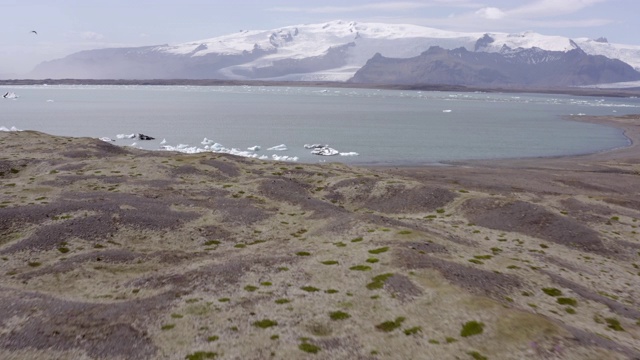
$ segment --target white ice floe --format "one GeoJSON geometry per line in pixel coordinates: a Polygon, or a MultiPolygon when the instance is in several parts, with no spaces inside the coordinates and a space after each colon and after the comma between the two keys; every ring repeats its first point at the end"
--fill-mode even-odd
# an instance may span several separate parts
{"type": "Polygon", "coordinates": [[[51,99],[47,99],[49,100],[47,100],[45,101],[51,103],[55,101],[51,99]]]}
{"type": "Polygon", "coordinates": [[[261,147],[257,145],[252,147],[247,148],[247,150],[251,151],[255,151],[253,152],[261,150],[261,147]]]}
{"type": "Polygon", "coordinates": [[[311,154],[323,156],[331,156],[338,155],[339,151],[327,146],[322,147],[316,148],[311,151],[311,154]]]}
{"type": "Polygon", "coordinates": [[[289,161],[294,162],[298,161],[298,157],[294,157],[288,156],[285,155],[281,156],[274,154],[273,153],[272,158],[273,160],[278,161],[289,161]]]}
{"type": "Polygon", "coordinates": [[[8,128],[4,126],[0,126],[0,131],[6,132],[23,131],[13,126],[10,128],[8,128]]]}
{"type": "Polygon", "coordinates": [[[111,142],[116,141],[108,137],[100,137],[99,140],[106,142],[111,142]]]}
{"type": "Polygon", "coordinates": [[[355,152],[342,152],[338,154],[341,156],[359,156],[359,153],[355,152]]]}
{"type": "MultiPolygon", "coordinates": [[[[184,144],[180,144],[176,146],[166,145],[159,146],[162,149],[168,151],[174,151],[191,154],[208,152],[215,153],[224,153],[243,157],[252,158],[263,160],[269,160],[270,158],[265,155],[259,155],[252,151],[246,151],[235,148],[227,148],[217,142],[212,145],[207,145],[203,147],[191,146],[184,144]]],[[[273,160],[284,161],[298,161],[298,157],[284,156],[279,156],[274,154],[272,157],[273,160]]]]}
{"type": "Polygon", "coordinates": [[[15,94],[16,93],[11,92],[6,92],[3,96],[3,98],[8,99],[15,99],[19,97],[15,94]]]}
{"type": "Polygon", "coordinates": [[[136,137],[136,134],[134,133],[132,134],[120,134],[116,135],[116,138],[119,139],[132,139],[136,137]]]}
{"type": "Polygon", "coordinates": [[[449,109],[448,109],[442,110],[443,113],[449,113],[453,111],[449,109]]]}
{"type": "Polygon", "coordinates": [[[166,144],[167,140],[166,142],[166,138],[162,138],[164,139],[160,142],[160,145],[162,145],[166,144]]]}
{"type": "Polygon", "coordinates": [[[205,137],[201,143],[201,144],[206,145],[210,145],[215,143],[216,142],[212,140],[205,137]]]}
{"type": "Polygon", "coordinates": [[[318,144],[305,144],[304,147],[306,149],[315,149],[319,148],[328,147],[328,145],[318,144]]]}
{"type": "Polygon", "coordinates": [[[279,144],[281,145],[274,146],[270,148],[266,149],[269,151],[284,151],[288,150],[287,146],[284,144],[279,144]]]}

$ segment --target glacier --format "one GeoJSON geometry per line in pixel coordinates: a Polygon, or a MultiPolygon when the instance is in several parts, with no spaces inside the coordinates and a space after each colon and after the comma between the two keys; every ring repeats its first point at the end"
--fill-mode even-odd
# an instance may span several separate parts
{"type": "Polygon", "coordinates": [[[449,49],[464,48],[470,51],[500,52],[506,49],[537,49],[568,52],[579,47],[588,55],[601,55],[625,62],[640,71],[640,46],[610,43],[606,39],[572,38],[541,34],[529,31],[514,33],[486,32],[457,32],[416,25],[375,23],[336,20],[318,24],[301,24],[266,30],[245,30],[221,36],[171,45],[160,45],[135,48],[123,48],[90,50],[72,54],[64,58],[40,63],[30,75],[35,78],[154,79],[214,79],[247,80],[322,81],[347,81],[377,53],[389,58],[409,58],[417,56],[433,46],[449,49]]]}

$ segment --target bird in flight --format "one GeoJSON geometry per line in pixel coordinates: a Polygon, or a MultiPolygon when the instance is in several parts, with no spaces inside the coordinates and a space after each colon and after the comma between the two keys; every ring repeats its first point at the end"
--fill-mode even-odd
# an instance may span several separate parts
{"type": "Polygon", "coordinates": [[[37,35],[38,34],[37,31],[33,30],[30,32],[33,33],[37,35]]]}

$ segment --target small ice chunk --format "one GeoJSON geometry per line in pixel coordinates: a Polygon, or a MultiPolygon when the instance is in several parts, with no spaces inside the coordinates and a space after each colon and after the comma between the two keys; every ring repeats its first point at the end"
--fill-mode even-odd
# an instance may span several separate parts
{"type": "Polygon", "coordinates": [[[10,132],[23,131],[13,126],[11,128],[3,127],[5,126],[0,126],[0,131],[6,132],[10,132]]]}
{"type": "Polygon", "coordinates": [[[272,158],[273,160],[280,161],[287,161],[294,162],[298,161],[298,157],[293,157],[287,156],[285,155],[281,156],[274,154],[273,153],[272,158]]]}
{"type": "Polygon", "coordinates": [[[210,145],[215,143],[214,141],[209,139],[205,137],[201,143],[201,144],[206,145],[210,145]]]}
{"type": "Polygon", "coordinates": [[[328,147],[328,145],[316,144],[305,144],[304,147],[306,149],[315,149],[319,148],[328,147]]]}
{"type": "Polygon", "coordinates": [[[255,151],[253,152],[261,150],[261,147],[257,145],[256,146],[250,147],[246,150],[253,151],[255,151]]]}
{"type": "Polygon", "coordinates": [[[281,145],[274,146],[270,148],[266,149],[269,151],[284,151],[288,150],[287,146],[284,144],[279,144],[281,145]]]}
{"type": "Polygon", "coordinates": [[[108,137],[100,137],[99,140],[106,142],[111,142],[116,141],[108,137]]]}
{"type": "Polygon", "coordinates": [[[136,137],[136,136],[135,132],[134,134],[120,134],[116,135],[116,138],[119,139],[132,139],[136,137]]]}
{"type": "Polygon", "coordinates": [[[342,152],[338,155],[343,156],[359,156],[359,153],[355,152],[342,152]]]}
{"type": "Polygon", "coordinates": [[[160,142],[160,145],[166,144],[167,140],[166,142],[166,138],[162,138],[164,139],[160,142]]]}
{"type": "Polygon", "coordinates": [[[453,111],[449,109],[448,109],[442,110],[443,113],[449,113],[453,111]]]}

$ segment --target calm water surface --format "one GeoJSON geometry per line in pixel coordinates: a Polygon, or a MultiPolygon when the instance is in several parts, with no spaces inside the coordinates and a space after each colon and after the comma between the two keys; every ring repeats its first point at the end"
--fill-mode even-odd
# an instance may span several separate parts
{"type": "Polygon", "coordinates": [[[194,151],[205,147],[201,142],[206,138],[230,148],[246,151],[248,147],[259,145],[262,149],[256,154],[296,157],[302,162],[335,161],[358,164],[422,164],[453,160],[551,156],[589,153],[625,146],[630,143],[620,130],[605,126],[562,120],[563,116],[573,114],[598,115],[622,115],[640,112],[640,99],[579,97],[563,95],[466,93],[282,87],[104,86],[29,86],[13,87],[1,86],[0,92],[13,91],[20,97],[14,100],[0,99],[0,126],[39,131],[57,135],[117,138],[118,134],[142,133],[157,138],[151,141],[119,139],[117,145],[159,149],[164,138],[167,145],[194,151]],[[341,152],[357,152],[359,156],[322,157],[310,154],[303,146],[310,143],[327,144],[341,152]],[[285,143],[288,151],[269,151],[265,149],[285,143]]]}

